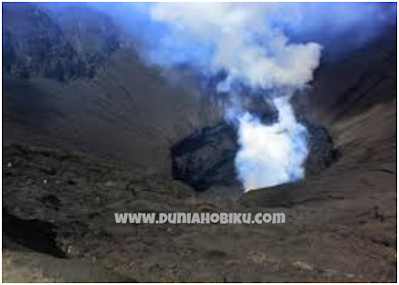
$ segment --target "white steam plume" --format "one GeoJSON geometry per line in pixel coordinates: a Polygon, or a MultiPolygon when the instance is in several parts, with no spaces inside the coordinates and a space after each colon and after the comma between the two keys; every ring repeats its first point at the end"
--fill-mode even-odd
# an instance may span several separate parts
{"type": "Polygon", "coordinates": [[[233,116],[238,123],[240,148],[235,161],[239,178],[247,189],[272,186],[300,179],[304,176],[303,165],[307,156],[306,128],[297,122],[289,100],[295,91],[305,87],[308,82],[312,80],[313,74],[319,63],[321,52],[321,46],[315,43],[298,44],[290,42],[286,36],[268,20],[280,8],[279,4],[266,3],[157,3],[150,6],[151,19],[168,24],[172,28],[174,40],[197,42],[208,47],[211,52],[209,59],[202,67],[209,73],[223,70],[228,74],[227,78],[219,87],[225,91],[231,90],[233,82],[240,82],[256,90],[264,90],[265,95],[274,103],[280,116],[274,125],[263,125],[260,120],[247,112],[239,111],[233,107],[228,110],[229,117],[233,116]],[[277,93],[281,94],[278,96],[269,95],[277,93]]]}
{"type": "Polygon", "coordinates": [[[151,15],[154,20],[166,22],[175,29],[175,40],[194,40],[200,44],[209,45],[213,52],[210,63],[209,69],[215,71],[222,69],[229,73],[228,82],[239,80],[255,88],[301,87],[312,79],[313,71],[318,65],[321,49],[319,45],[314,43],[302,44],[291,44],[281,31],[268,25],[267,17],[281,6],[271,3],[157,3],[152,6],[151,15]]]}
{"type": "Polygon", "coordinates": [[[273,186],[292,181],[300,180],[304,175],[303,164],[308,154],[306,137],[307,133],[304,126],[296,122],[295,116],[291,106],[287,101],[287,98],[283,97],[274,100],[279,113],[279,117],[278,122],[270,126],[264,125],[256,118],[247,113],[239,119],[239,141],[241,148],[236,157],[236,166],[240,180],[242,181],[246,190],[273,186]]]}

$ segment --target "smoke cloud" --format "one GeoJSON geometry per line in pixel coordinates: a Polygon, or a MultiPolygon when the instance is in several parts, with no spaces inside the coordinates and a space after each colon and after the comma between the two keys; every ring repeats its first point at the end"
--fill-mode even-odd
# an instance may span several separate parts
{"type": "Polygon", "coordinates": [[[294,113],[286,97],[275,99],[275,103],[280,113],[278,122],[270,126],[264,125],[256,118],[247,113],[240,118],[239,127],[239,141],[241,148],[236,157],[236,166],[238,173],[240,179],[247,190],[262,187],[279,185],[280,184],[301,179],[304,175],[303,164],[308,154],[306,138],[307,132],[305,127],[296,122],[294,113]]]}
{"type": "Polygon", "coordinates": [[[147,61],[165,68],[183,64],[193,67],[201,74],[210,77],[222,72],[227,75],[218,85],[216,91],[232,95],[231,103],[225,110],[226,120],[237,125],[240,147],[235,162],[238,177],[246,189],[253,189],[272,186],[301,179],[304,175],[303,166],[308,154],[306,128],[297,121],[290,100],[296,91],[303,89],[311,82],[315,70],[319,65],[322,49],[343,51],[356,48],[375,37],[386,26],[396,22],[396,5],[375,3],[202,3],[163,3],[127,4],[117,14],[126,20],[138,41],[142,44],[142,52],[147,61]],[[273,104],[278,113],[278,119],[272,124],[265,125],[261,119],[243,107],[241,96],[249,94],[239,94],[235,88],[237,84],[246,86],[251,90],[262,94],[265,100],[273,104]]]}
{"type": "Polygon", "coordinates": [[[305,87],[308,82],[312,80],[312,76],[319,63],[322,47],[315,43],[291,43],[283,32],[266,21],[279,7],[272,4],[210,3],[158,3],[151,6],[150,13],[152,20],[165,23],[173,30],[175,40],[183,41],[195,41],[207,47],[211,52],[202,68],[213,74],[222,69],[227,75],[225,80],[219,84],[219,90],[226,92],[233,92],[234,83],[239,82],[256,90],[263,90],[264,97],[270,97],[280,115],[277,122],[271,125],[263,125],[259,118],[233,106],[227,110],[228,116],[237,122],[240,148],[235,161],[238,176],[246,189],[252,189],[272,186],[300,179],[304,176],[303,164],[307,156],[306,129],[296,121],[295,116],[289,101],[294,91],[305,87]],[[265,92],[268,90],[281,90],[278,92],[265,92]]]}
{"type": "Polygon", "coordinates": [[[264,18],[273,13],[274,5],[231,3],[159,3],[152,6],[151,13],[152,20],[161,21],[170,25],[174,32],[173,40],[188,41],[194,40],[199,44],[206,45],[211,52],[207,68],[214,72],[221,70],[227,71],[228,77],[224,84],[240,81],[254,88],[270,89],[283,86],[298,87],[312,79],[312,72],[317,67],[320,55],[320,46],[314,43],[304,44],[289,44],[288,40],[282,32],[270,26],[265,25],[264,18]]]}

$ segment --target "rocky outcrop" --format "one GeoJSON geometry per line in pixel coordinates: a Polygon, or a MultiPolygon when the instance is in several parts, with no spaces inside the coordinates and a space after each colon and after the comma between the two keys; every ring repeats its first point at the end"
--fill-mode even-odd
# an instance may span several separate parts
{"type": "Polygon", "coordinates": [[[324,171],[336,161],[338,160],[340,155],[338,150],[334,146],[333,138],[331,136],[327,128],[308,121],[303,123],[306,127],[308,131],[308,137],[307,141],[309,154],[305,162],[304,169],[305,167],[305,176],[321,174],[324,171]]]}
{"type": "Polygon", "coordinates": [[[176,144],[171,149],[173,174],[174,178],[182,181],[191,186],[198,191],[203,191],[208,189],[213,186],[228,186],[234,188],[240,188],[239,183],[236,179],[236,175],[234,167],[234,158],[238,148],[236,135],[234,127],[224,124],[220,124],[214,127],[206,127],[192,134],[176,144]]]}

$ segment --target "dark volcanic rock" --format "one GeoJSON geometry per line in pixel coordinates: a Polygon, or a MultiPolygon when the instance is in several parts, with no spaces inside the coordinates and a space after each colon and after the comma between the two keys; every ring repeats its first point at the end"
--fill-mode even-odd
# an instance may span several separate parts
{"type": "Polygon", "coordinates": [[[309,154],[305,163],[306,176],[319,174],[332,164],[339,156],[339,151],[334,149],[334,145],[333,140],[327,129],[325,127],[308,122],[305,122],[308,132],[308,144],[309,154]]]}
{"type": "Polygon", "coordinates": [[[118,34],[110,19],[92,9],[85,4],[77,4],[57,7],[64,7],[62,17],[55,12],[39,4],[21,3],[4,3],[3,8],[3,71],[24,78],[38,75],[62,81],[82,77],[92,77],[98,67],[102,65],[119,46],[118,34]]]}
{"type": "Polygon", "coordinates": [[[3,208],[3,225],[4,235],[13,239],[17,243],[37,251],[47,253],[54,256],[59,257],[65,257],[65,255],[57,246],[55,240],[56,235],[53,229],[54,227],[51,223],[35,219],[28,220],[24,220],[17,217],[9,213],[7,209],[3,208]]]}
{"type": "MultiPolygon", "coordinates": [[[[171,149],[173,175],[175,179],[183,181],[198,191],[208,190],[212,187],[219,187],[228,186],[233,189],[237,188],[241,188],[239,183],[236,178],[234,159],[239,147],[237,140],[236,130],[233,127],[226,124],[220,124],[213,127],[206,127],[192,134],[174,145],[171,149]]],[[[308,142],[309,154],[305,164],[306,175],[312,175],[319,174],[332,164],[338,157],[338,151],[334,149],[333,140],[325,127],[306,121],[302,123],[308,128],[308,142]]],[[[236,192],[231,189],[228,196],[232,195],[236,192]]]]}
{"type": "Polygon", "coordinates": [[[213,127],[206,127],[194,133],[171,147],[171,151],[173,166],[173,174],[174,178],[182,181],[199,191],[207,190],[212,186],[238,186],[234,168],[234,158],[238,147],[234,128],[225,124],[220,124],[213,127]]]}

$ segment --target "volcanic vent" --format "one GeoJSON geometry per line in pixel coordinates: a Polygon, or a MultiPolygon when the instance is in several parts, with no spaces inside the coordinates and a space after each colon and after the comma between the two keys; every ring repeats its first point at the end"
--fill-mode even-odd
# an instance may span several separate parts
{"type": "MultiPolygon", "coordinates": [[[[237,141],[237,131],[234,126],[225,123],[221,123],[214,126],[201,128],[175,144],[171,147],[172,165],[172,169],[173,177],[187,184],[197,191],[204,192],[210,196],[229,198],[237,198],[241,196],[243,192],[243,186],[237,178],[234,160],[239,149],[237,141]]],[[[326,127],[304,120],[302,123],[307,127],[308,133],[307,143],[309,154],[304,165],[306,176],[319,174],[334,162],[338,157],[339,152],[334,147],[333,140],[326,127]]]]}

